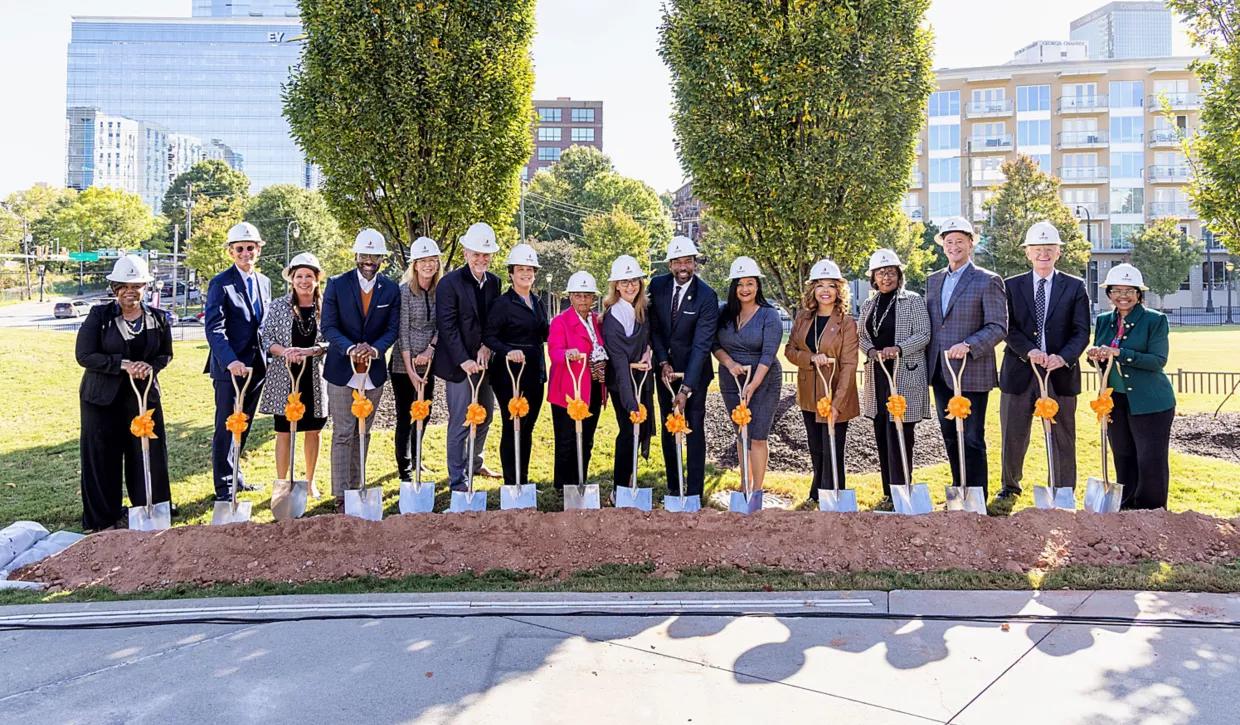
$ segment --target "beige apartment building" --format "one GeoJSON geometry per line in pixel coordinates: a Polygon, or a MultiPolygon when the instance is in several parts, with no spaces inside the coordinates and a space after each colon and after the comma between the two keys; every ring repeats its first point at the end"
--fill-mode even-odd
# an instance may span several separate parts
{"type": "Polygon", "coordinates": [[[1192,173],[1180,149],[1180,135],[1196,130],[1200,109],[1199,80],[1187,68],[1192,57],[1080,60],[938,70],[938,90],[930,97],[926,127],[918,143],[917,162],[903,207],[910,218],[938,223],[958,213],[984,223],[983,202],[1004,179],[1000,165],[1020,153],[1033,157],[1043,169],[1062,179],[1062,200],[1071,208],[1091,241],[1092,253],[1088,274],[1092,287],[1129,254],[1131,235],[1153,219],[1175,217],[1183,231],[1211,245],[1211,260],[1195,268],[1180,290],[1162,301],[1165,307],[1205,307],[1205,280],[1214,280],[1214,300],[1217,305],[1223,292],[1225,252],[1199,221],[1183,187],[1192,173]],[[1164,96],[1175,113],[1168,119],[1161,108],[1164,96]]]}
{"type": "Polygon", "coordinates": [[[554,100],[533,100],[537,119],[531,130],[534,138],[534,150],[530,160],[522,169],[522,181],[530,179],[539,171],[553,165],[559,161],[562,152],[575,145],[588,146],[603,150],[603,101],[580,101],[567,97],[560,97],[554,100]]]}

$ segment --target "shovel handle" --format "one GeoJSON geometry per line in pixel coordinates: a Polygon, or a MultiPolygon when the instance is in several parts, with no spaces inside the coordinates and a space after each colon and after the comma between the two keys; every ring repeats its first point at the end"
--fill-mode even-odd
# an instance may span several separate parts
{"type": "Polygon", "coordinates": [[[961,362],[958,370],[952,363],[949,355],[949,351],[943,351],[944,357],[944,364],[952,378],[953,384],[954,394],[958,396],[961,395],[961,382],[964,370],[968,361],[968,357],[960,358],[961,362]]]}
{"type": "Polygon", "coordinates": [[[235,394],[234,413],[239,413],[243,411],[243,406],[244,398],[252,379],[253,367],[244,367],[245,381],[243,386],[238,386],[237,381],[238,376],[230,375],[235,394]]]}

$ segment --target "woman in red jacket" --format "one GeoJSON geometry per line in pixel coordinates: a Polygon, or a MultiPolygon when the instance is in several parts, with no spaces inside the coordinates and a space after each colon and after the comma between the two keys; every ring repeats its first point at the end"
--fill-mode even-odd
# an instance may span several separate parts
{"type": "Polygon", "coordinates": [[[548,345],[550,364],[548,400],[551,404],[555,444],[554,486],[561,491],[565,485],[576,485],[585,481],[578,481],[576,424],[569,412],[569,401],[577,396],[577,381],[580,380],[580,398],[590,415],[582,420],[582,470],[588,472],[595,431],[597,427],[600,411],[606,400],[604,380],[607,359],[598,317],[593,310],[597,294],[597,285],[592,275],[585,271],[576,273],[569,279],[567,292],[572,307],[553,319],[550,326],[548,345]]]}

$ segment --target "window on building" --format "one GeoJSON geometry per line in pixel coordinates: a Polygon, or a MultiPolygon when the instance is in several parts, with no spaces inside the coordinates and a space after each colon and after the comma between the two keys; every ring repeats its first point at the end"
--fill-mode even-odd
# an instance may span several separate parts
{"type": "Polygon", "coordinates": [[[1029,154],[1030,158],[1034,161],[1042,172],[1049,174],[1053,174],[1052,163],[1050,154],[1029,154]]]}
{"type": "Polygon", "coordinates": [[[1109,85],[1110,104],[1111,108],[1144,108],[1144,85],[1142,81],[1112,81],[1109,85]]]}
{"type": "Polygon", "coordinates": [[[561,137],[562,129],[557,127],[538,128],[538,141],[560,141],[561,137]]]}
{"type": "Polygon", "coordinates": [[[1017,112],[1050,111],[1050,85],[1038,85],[1036,86],[1018,86],[1017,91],[1017,112]]]}
{"type": "Polygon", "coordinates": [[[595,109],[589,108],[575,108],[571,110],[571,121],[574,123],[595,123],[595,109]]]}
{"type": "Polygon", "coordinates": [[[1004,160],[1001,156],[984,156],[972,158],[972,182],[975,186],[978,182],[990,183],[1001,183],[1006,180],[1001,168],[1004,160]]]}
{"type": "Polygon", "coordinates": [[[960,149],[960,126],[957,124],[948,124],[946,125],[937,125],[928,127],[928,136],[931,151],[936,150],[951,149],[956,150],[960,149]]]}
{"type": "Polygon", "coordinates": [[[1139,116],[1115,116],[1110,119],[1110,143],[1141,143],[1143,139],[1143,130],[1144,119],[1139,116]]]}
{"type": "Polygon", "coordinates": [[[553,162],[559,160],[561,155],[562,150],[558,147],[538,147],[538,161],[549,161],[553,162]]]}
{"type": "Polygon", "coordinates": [[[537,108],[538,118],[540,122],[561,122],[562,118],[562,109],[556,108],[537,108]]]}
{"type": "Polygon", "coordinates": [[[939,218],[959,215],[961,206],[961,194],[959,191],[943,192],[935,192],[931,191],[929,195],[930,216],[934,218],[939,218]]]}
{"type": "Polygon", "coordinates": [[[1017,141],[1018,147],[1031,146],[1045,146],[1051,144],[1051,124],[1049,120],[1017,121],[1017,141]]]}
{"type": "Polygon", "coordinates": [[[1144,229],[1144,224],[1111,224],[1111,248],[1116,249],[1132,249],[1132,244],[1131,237],[1139,233],[1144,229]]]}
{"type": "Polygon", "coordinates": [[[1111,178],[1136,179],[1143,178],[1143,172],[1144,154],[1140,152],[1114,152],[1110,154],[1111,165],[1110,174],[1111,178]]]}
{"type": "Polygon", "coordinates": [[[960,181],[960,159],[957,157],[942,159],[929,159],[929,171],[930,183],[954,183],[958,184],[960,181]]]}
{"type": "Polygon", "coordinates": [[[571,140],[575,142],[591,142],[595,141],[595,129],[591,128],[573,128],[571,131],[571,140]]]}
{"type": "Polygon", "coordinates": [[[929,99],[929,116],[934,117],[960,116],[960,95],[959,91],[941,91],[932,93],[929,99]]]}
{"type": "Polygon", "coordinates": [[[1144,188],[1111,188],[1110,196],[1111,214],[1144,214],[1144,188]]]}

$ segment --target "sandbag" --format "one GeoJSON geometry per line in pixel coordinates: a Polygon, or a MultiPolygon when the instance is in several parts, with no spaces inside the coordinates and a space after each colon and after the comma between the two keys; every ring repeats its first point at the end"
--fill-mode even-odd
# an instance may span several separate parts
{"type": "Polygon", "coordinates": [[[0,531],[0,569],[10,569],[9,564],[17,557],[39,541],[47,537],[48,533],[47,529],[34,521],[17,521],[0,531]]]}
{"type": "Polygon", "coordinates": [[[64,531],[58,531],[47,536],[17,556],[4,567],[3,571],[6,575],[48,557],[59,553],[78,541],[86,537],[85,535],[64,531]]]}

